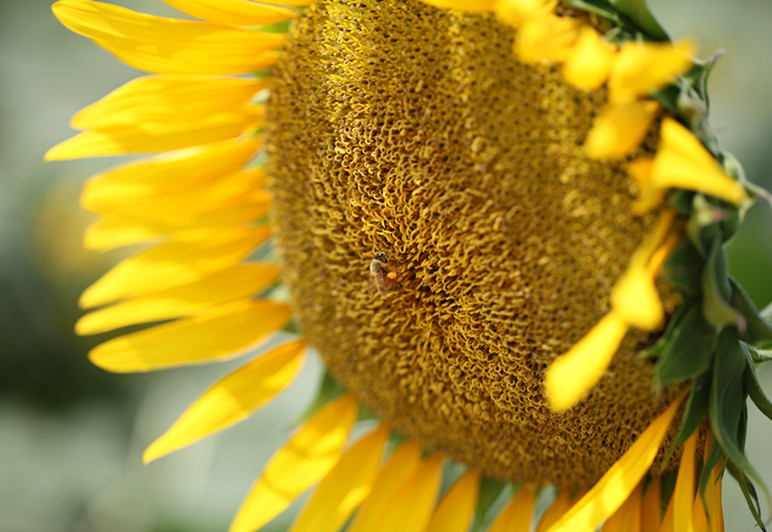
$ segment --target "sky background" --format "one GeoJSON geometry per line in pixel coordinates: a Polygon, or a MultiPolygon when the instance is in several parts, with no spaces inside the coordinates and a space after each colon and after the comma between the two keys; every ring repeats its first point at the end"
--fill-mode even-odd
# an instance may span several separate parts
{"type": "MultiPolygon", "coordinates": [[[[239,362],[141,375],[113,375],[91,366],[84,354],[104,337],[78,338],[70,331],[79,314],[77,295],[122,256],[120,252],[98,254],[81,250],[80,237],[90,218],[76,206],[83,179],[113,163],[107,160],[42,163],[44,151],[72,134],[67,124],[72,114],[138,74],[106,52],[61,27],[50,12],[51,0],[0,1],[0,532],[189,532],[225,530],[245,493],[274,449],[285,439],[314,390],[320,364],[313,358],[291,389],[266,408],[234,428],[146,466],[140,465],[143,448],[161,434],[200,393],[239,362]]],[[[772,37],[769,33],[772,5],[768,0],[651,0],[655,15],[675,39],[689,36],[698,43],[703,58],[722,47],[725,52],[711,79],[711,120],[722,146],[738,156],[751,180],[772,188],[772,106],[768,100],[772,90],[772,37]]],[[[763,306],[772,299],[772,212],[759,205],[750,212],[746,226],[731,244],[730,268],[763,306]]],[[[751,404],[748,455],[772,484],[772,460],[767,457],[772,425],[751,404]]],[[[753,530],[753,525],[739,491],[731,480],[725,483],[726,521],[731,530],[753,530]]],[[[121,5],[156,14],[175,13],[158,0],[122,0],[121,5]]],[[[772,395],[772,368],[762,368],[761,375],[768,394],[772,395]]],[[[285,528],[287,519],[276,522],[276,531],[285,528]]]]}

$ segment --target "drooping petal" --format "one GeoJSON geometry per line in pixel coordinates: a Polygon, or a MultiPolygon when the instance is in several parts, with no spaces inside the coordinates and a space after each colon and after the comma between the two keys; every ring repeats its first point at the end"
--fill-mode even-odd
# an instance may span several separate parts
{"type": "Polygon", "coordinates": [[[694,531],[693,518],[693,507],[695,495],[695,455],[697,439],[699,431],[695,431],[687,440],[684,444],[675,487],[674,491],[672,496],[674,500],[674,510],[673,514],[675,530],[679,531],[690,532],[694,531]]]}
{"type": "Polygon", "coordinates": [[[425,532],[466,532],[474,515],[478,495],[480,480],[480,473],[475,470],[469,470],[463,476],[459,478],[444,496],[435,510],[425,532]]]}
{"type": "Polygon", "coordinates": [[[304,359],[302,355],[306,345],[304,341],[294,341],[271,349],[221,379],[196,400],[165,433],[148,447],[143,455],[143,462],[147,463],[233,425],[245,419],[254,411],[262,407],[293,382],[302,366],[304,359]]]}
{"type": "Polygon", "coordinates": [[[469,13],[484,13],[492,11],[497,0],[421,0],[428,4],[439,8],[452,9],[469,13]]]}
{"type": "Polygon", "coordinates": [[[614,285],[611,292],[611,303],[614,313],[628,325],[642,330],[651,331],[659,329],[664,321],[664,309],[655,285],[654,279],[644,265],[633,264],[614,285]]]}
{"type": "Polygon", "coordinates": [[[557,358],[547,370],[545,377],[545,391],[551,408],[557,411],[564,411],[579,402],[600,379],[616,353],[628,329],[624,321],[613,312],[603,318],[580,340],[565,354],[557,358]]]}
{"type": "Polygon", "coordinates": [[[421,463],[410,478],[398,488],[388,504],[388,511],[383,515],[379,526],[375,530],[383,530],[407,532],[423,532],[428,524],[439,492],[442,473],[442,458],[434,454],[421,463]]]}
{"type": "Polygon", "coordinates": [[[524,63],[537,63],[545,61],[559,63],[569,58],[579,34],[579,23],[571,17],[560,17],[551,15],[533,18],[526,21],[520,28],[517,34],[514,49],[515,56],[524,63]]]}
{"type": "Polygon", "coordinates": [[[291,528],[289,532],[336,532],[343,526],[354,511],[369,494],[378,472],[384,447],[389,431],[386,425],[382,425],[350,447],[321,482],[291,528]]]}
{"type": "Polygon", "coordinates": [[[659,532],[662,512],[661,495],[661,481],[659,476],[654,476],[647,490],[642,503],[641,514],[641,519],[640,532],[659,532]]]}
{"type": "Polygon", "coordinates": [[[642,487],[639,483],[639,485],[615,513],[608,518],[602,528],[603,532],[640,532],[641,518],[641,501],[642,487]]]}
{"type": "Polygon", "coordinates": [[[717,161],[686,128],[671,118],[665,118],[662,124],[659,144],[652,168],[652,179],[655,185],[661,188],[681,188],[711,195],[738,206],[749,197],[742,184],[726,175],[717,161]]]}
{"type": "Polygon", "coordinates": [[[262,147],[259,137],[250,137],[162,154],[111,168],[89,179],[85,184],[81,202],[86,210],[104,208],[117,207],[123,200],[163,194],[181,193],[210,184],[239,171],[257,152],[262,147]]]}
{"type": "Polygon", "coordinates": [[[245,0],[163,0],[168,4],[187,14],[200,19],[220,24],[239,26],[252,26],[267,25],[295,18],[299,12],[287,8],[260,4],[245,0]]]}
{"type": "Polygon", "coordinates": [[[80,303],[83,308],[89,308],[125,298],[148,294],[195,282],[211,273],[231,266],[239,262],[271,235],[270,228],[263,226],[253,228],[231,228],[226,231],[220,230],[201,231],[194,236],[171,239],[144,250],[118,264],[95,283],[83,292],[80,303]]]}
{"type": "Polygon", "coordinates": [[[603,476],[588,493],[581,498],[552,528],[548,532],[574,532],[578,530],[594,530],[620,507],[633,491],[651,466],[684,396],[682,396],[669,406],[644,432],[628,450],[603,476]]]}
{"type": "Polygon", "coordinates": [[[95,334],[135,324],[166,320],[191,315],[204,309],[259,293],[273,284],[278,277],[279,271],[278,267],[272,264],[253,263],[237,265],[215,272],[193,283],[134,298],[87,314],[76,323],[75,329],[78,334],[83,335],[95,334]]]}
{"type": "Polygon", "coordinates": [[[635,149],[640,144],[649,128],[659,108],[658,104],[653,101],[639,101],[630,103],[610,106],[594,119],[592,128],[588,134],[584,147],[587,156],[598,160],[623,158],[635,149]]]}
{"type": "Polygon", "coordinates": [[[536,492],[531,486],[522,486],[509,503],[493,522],[488,532],[529,532],[531,529],[530,525],[533,518],[535,501],[536,501],[536,492]]]}
{"type": "Polygon", "coordinates": [[[570,493],[567,491],[563,491],[558,493],[554,501],[547,509],[539,522],[536,532],[545,532],[550,529],[550,527],[562,517],[570,507],[570,493]]]}
{"type": "Polygon", "coordinates": [[[687,71],[693,64],[691,58],[695,52],[695,46],[690,41],[682,41],[674,44],[670,43],[636,42],[628,41],[621,48],[620,52],[616,56],[612,65],[608,82],[609,98],[612,103],[630,103],[642,96],[648,95],[672,81],[677,76],[687,71]]]}
{"type": "Polygon", "coordinates": [[[352,395],[347,395],[326,405],[299,429],[284,446],[275,453],[248,494],[230,528],[230,532],[251,532],[258,529],[270,521],[285,509],[299,496],[328,473],[338,461],[356,417],[358,402],[352,395]]]}
{"type": "Polygon", "coordinates": [[[706,497],[708,504],[710,527],[710,532],[724,532],[724,521],[722,499],[722,466],[720,462],[711,473],[706,491],[706,497]]]}
{"type": "Polygon", "coordinates": [[[562,71],[564,80],[575,87],[586,90],[596,90],[604,84],[608,76],[617,47],[613,44],[604,40],[596,30],[590,26],[583,26],[575,45],[564,65],[562,71]]]}
{"type": "Polygon", "coordinates": [[[252,72],[273,64],[278,55],[269,51],[283,46],[287,38],[286,34],[270,34],[209,23],[178,20],[138,13],[118,6],[87,0],[59,0],[53,7],[54,13],[63,25],[72,31],[89,38],[131,66],[151,73],[220,75],[252,72]]]}
{"type": "Polygon", "coordinates": [[[498,0],[495,4],[494,8],[497,18],[503,22],[517,29],[530,19],[542,17],[550,15],[554,10],[557,3],[555,0],[498,0]]]}
{"type": "Polygon", "coordinates": [[[396,449],[386,465],[379,473],[371,492],[349,528],[349,532],[368,532],[376,529],[382,521],[383,515],[390,511],[390,503],[399,488],[417,471],[420,464],[420,448],[416,441],[411,440],[404,443],[396,449]]]}
{"type": "Polygon", "coordinates": [[[289,307],[284,304],[267,301],[238,301],[207,310],[197,315],[112,339],[94,348],[89,354],[89,358],[95,365],[112,372],[141,372],[185,365],[208,363],[237,356],[244,350],[264,340],[270,334],[285,326],[291,315],[289,307]]]}

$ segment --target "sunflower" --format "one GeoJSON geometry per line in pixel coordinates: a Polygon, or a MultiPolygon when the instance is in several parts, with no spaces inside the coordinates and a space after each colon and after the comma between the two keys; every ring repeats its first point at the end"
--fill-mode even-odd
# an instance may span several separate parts
{"type": "Polygon", "coordinates": [[[114,372],[138,372],[219,361],[257,352],[256,356],[211,386],[143,455],[148,462],[243,420],[292,383],[311,345],[325,362],[326,374],[302,424],[268,463],[235,516],[231,532],[258,530],[316,484],[291,530],[409,531],[620,530],[723,530],[721,487],[725,470],[737,479],[761,527],[757,493],[768,490],[743,453],[748,397],[770,418],[772,407],[756,381],[756,366],[771,356],[772,326],[727,271],[724,247],[750,205],[771,196],[745,180],[738,161],[720,149],[707,121],[706,81],[714,61],[698,61],[691,41],[672,43],[641,1],[521,0],[284,0],[281,5],[243,0],[164,0],[198,21],[157,17],[90,0],[59,0],[52,9],[62,23],[148,75],[135,79],[75,115],[71,124],[82,132],[48,151],[48,159],[134,154],[152,155],[99,173],[86,184],[81,204],[100,217],[84,237],[89,249],[143,245],[84,292],[78,333],[92,334],[133,327],[90,352],[93,363],[114,372]]]}

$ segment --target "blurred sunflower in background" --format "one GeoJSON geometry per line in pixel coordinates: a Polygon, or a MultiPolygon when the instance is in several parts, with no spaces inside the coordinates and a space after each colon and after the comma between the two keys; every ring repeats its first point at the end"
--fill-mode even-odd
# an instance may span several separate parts
{"type": "Polygon", "coordinates": [[[148,462],[243,420],[294,382],[311,345],[325,362],[326,373],[304,420],[258,478],[234,519],[232,532],[259,530],[316,484],[291,530],[328,531],[605,530],[723,530],[721,487],[725,470],[737,479],[760,526],[759,494],[769,498],[763,481],[744,455],[747,396],[770,418],[772,409],[756,378],[756,366],[772,355],[772,325],[727,272],[725,246],[750,206],[771,196],[747,181],[737,160],[720,150],[707,120],[706,81],[715,60],[699,61],[692,42],[672,43],[642,2],[596,0],[284,1],[281,6],[244,0],[165,0],[197,21],[163,18],[89,0],[59,0],[52,9],[61,22],[150,76],[138,77],[75,115],[71,124],[82,132],[48,151],[48,159],[158,153],[102,172],[87,182],[81,204],[101,218],[86,231],[86,247],[97,249],[144,245],[84,292],[80,304],[89,311],[76,325],[81,335],[131,328],[92,350],[90,360],[111,372],[138,372],[231,359],[258,345],[260,354],[214,384],[144,454],[148,462]],[[297,338],[277,343],[279,331],[297,338]]]}

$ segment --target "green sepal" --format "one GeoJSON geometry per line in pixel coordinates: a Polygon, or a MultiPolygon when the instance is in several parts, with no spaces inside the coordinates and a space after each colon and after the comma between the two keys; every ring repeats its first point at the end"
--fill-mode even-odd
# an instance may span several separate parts
{"type": "MultiPolygon", "coordinates": [[[[699,492],[703,499],[703,503],[705,503],[704,494],[707,488],[711,473],[716,467],[721,459],[724,455],[719,445],[713,440],[705,461],[699,483],[699,492]]],[[[720,473],[717,479],[720,478],[720,473]]]]}
{"type": "Polygon", "coordinates": [[[772,325],[763,317],[763,313],[760,313],[753,302],[741,286],[737,282],[730,278],[730,282],[732,289],[732,295],[731,302],[732,306],[740,312],[745,319],[746,325],[745,330],[740,332],[740,339],[752,345],[759,345],[768,342],[772,342],[772,325]]]}
{"type": "Polygon", "coordinates": [[[754,519],[762,532],[767,532],[760,514],[760,506],[755,488],[749,478],[736,466],[730,462],[726,468],[739,484],[742,492],[746,500],[746,503],[754,519]]]}
{"type": "Polygon", "coordinates": [[[688,310],[689,306],[688,304],[681,304],[676,310],[673,316],[667,320],[667,325],[665,331],[654,344],[640,351],[639,354],[642,358],[651,359],[659,359],[673,334],[674,334],[674,330],[684,314],[688,310]]]}
{"type": "Polygon", "coordinates": [[[687,73],[686,72],[685,77],[689,82],[690,86],[694,88],[700,98],[703,102],[706,110],[709,108],[708,79],[719,58],[723,55],[723,50],[719,50],[705,61],[695,61],[694,67],[687,73]]]}
{"type": "Polygon", "coordinates": [[[499,497],[504,489],[509,483],[505,481],[483,476],[480,483],[477,502],[473,524],[472,528],[472,532],[481,532],[487,525],[490,517],[489,513],[492,507],[499,497]]]}
{"type": "Polygon", "coordinates": [[[744,373],[744,378],[743,380],[746,392],[758,409],[768,418],[772,421],[772,403],[764,392],[758,380],[753,359],[750,352],[743,346],[742,346],[747,362],[744,373]]]}
{"type": "Polygon", "coordinates": [[[665,468],[675,450],[682,445],[699,427],[708,415],[708,408],[710,389],[710,374],[705,374],[694,380],[679,429],[667,454],[663,462],[662,468],[665,468]]]}
{"type": "Polygon", "coordinates": [[[611,21],[618,27],[627,25],[618,11],[614,9],[608,0],[565,0],[565,4],[576,8],[586,12],[595,14],[601,17],[611,21]]]}
{"type": "Polygon", "coordinates": [[[751,346],[748,346],[751,358],[755,366],[758,366],[763,363],[772,360],[772,349],[765,349],[755,348],[751,346]]]}
{"type": "Polygon", "coordinates": [[[701,275],[704,263],[704,259],[700,254],[691,241],[683,239],[669,255],[665,263],[663,272],[668,281],[680,291],[687,295],[698,295],[701,291],[701,275]]]}
{"type": "Polygon", "coordinates": [[[746,357],[733,329],[726,329],[719,335],[717,354],[715,358],[709,405],[709,416],[711,428],[715,438],[730,462],[762,488],[768,503],[772,499],[763,480],[746,458],[743,450],[745,438],[743,419],[745,408],[746,395],[743,388],[743,376],[747,363],[746,357]]]}
{"type": "Polygon", "coordinates": [[[702,314],[702,310],[699,304],[691,303],[670,332],[669,336],[655,369],[654,378],[654,385],[656,390],[660,390],[669,384],[698,377],[708,370],[716,348],[717,336],[715,329],[707,322],[702,314]]]}
{"type": "Polygon", "coordinates": [[[706,264],[701,277],[703,297],[703,315],[709,323],[719,330],[728,325],[736,325],[741,321],[741,316],[729,303],[731,296],[731,287],[728,281],[727,274],[726,255],[719,238],[715,237],[711,244],[706,264]]]}
{"type": "Polygon", "coordinates": [[[665,41],[669,40],[668,34],[657,21],[650,11],[644,0],[610,0],[611,4],[634,23],[639,29],[649,37],[658,41],[665,41]]]}

